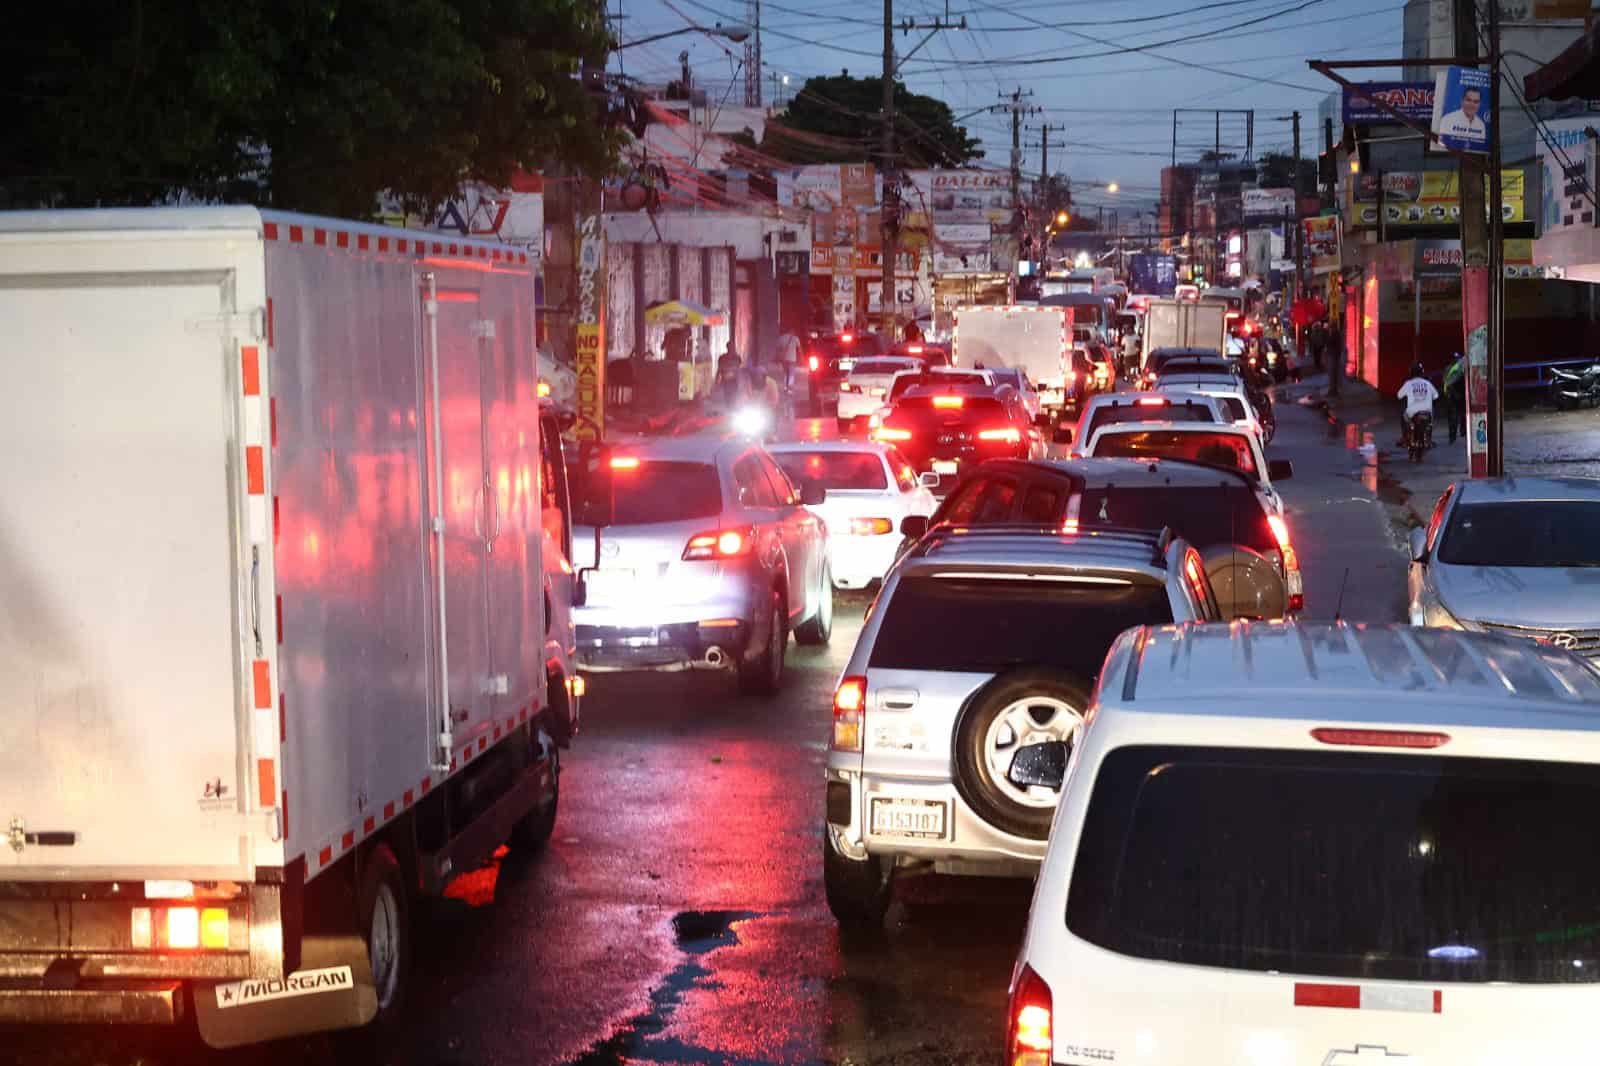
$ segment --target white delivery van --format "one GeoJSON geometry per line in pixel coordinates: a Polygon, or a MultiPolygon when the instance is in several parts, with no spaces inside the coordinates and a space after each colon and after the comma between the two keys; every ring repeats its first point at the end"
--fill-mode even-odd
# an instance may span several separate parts
{"type": "Polygon", "coordinates": [[[554,826],[559,752],[578,726],[572,680],[553,648],[570,647],[545,569],[546,545],[570,536],[539,415],[532,265],[507,246],[243,208],[0,213],[0,590],[0,819],[0,1021],[175,1023],[193,1006],[202,1036],[215,1047],[394,1018],[404,1000],[411,953],[410,902],[478,864],[506,839],[535,848],[554,826]]]}
{"type": "Polygon", "coordinates": [[[1002,306],[959,306],[955,312],[952,359],[957,367],[1012,367],[1024,370],[1040,394],[1042,420],[1057,418],[1067,403],[1067,375],[1071,372],[1072,312],[1062,306],[1006,305],[1002,306]]]}

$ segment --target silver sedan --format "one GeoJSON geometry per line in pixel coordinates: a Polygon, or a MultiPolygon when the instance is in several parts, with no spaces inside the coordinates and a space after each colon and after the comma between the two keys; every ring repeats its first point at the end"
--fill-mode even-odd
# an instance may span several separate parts
{"type": "Polygon", "coordinates": [[[1504,478],[1458,482],[1450,486],[1438,501],[1427,527],[1412,530],[1408,584],[1410,617],[1413,624],[1507,633],[1540,640],[1600,661],[1600,478],[1504,478]]]}

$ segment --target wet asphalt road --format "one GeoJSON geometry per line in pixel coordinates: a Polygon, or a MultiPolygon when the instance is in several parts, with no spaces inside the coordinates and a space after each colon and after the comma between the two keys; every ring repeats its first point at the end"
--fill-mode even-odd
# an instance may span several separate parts
{"type": "MultiPolygon", "coordinates": [[[[831,690],[860,628],[865,595],[840,595],[832,645],[822,649],[790,648],[784,691],[770,702],[739,698],[728,678],[704,674],[594,679],[584,707],[583,731],[566,757],[559,824],[548,850],[529,860],[506,858],[457,880],[449,897],[418,909],[416,968],[406,1030],[385,1058],[421,1066],[607,1066],[622,1063],[994,1063],[1001,1053],[1007,980],[1029,901],[1029,882],[928,877],[900,881],[884,935],[864,942],[842,939],[825,907],[821,880],[822,774],[831,690]]],[[[1344,618],[1398,621],[1404,607],[1404,495],[1379,462],[1361,454],[1362,429],[1329,422],[1321,412],[1283,402],[1273,456],[1294,460],[1297,476],[1280,487],[1307,580],[1307,617],[1332,617],[1342,591],[1344,618]]],[[[0,1032],[0,1061],[122,1064],[138,1062],[343,1063],[361,1062],[322,1037],[214,1056],[165,1034],[0,1032]]]]}

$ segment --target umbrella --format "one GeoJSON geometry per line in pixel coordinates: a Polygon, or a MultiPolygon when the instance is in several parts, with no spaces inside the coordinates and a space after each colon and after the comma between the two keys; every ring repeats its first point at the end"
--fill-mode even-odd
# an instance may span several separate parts
{"type": "Polygon", "coordinates": [[[644,316],[646,323],[665,323],[695,326],[719,326],[725,324],[726,318],[724,312],[711,310],[695,302],[684,300],[656,301],[646,306],[644,316]]]}

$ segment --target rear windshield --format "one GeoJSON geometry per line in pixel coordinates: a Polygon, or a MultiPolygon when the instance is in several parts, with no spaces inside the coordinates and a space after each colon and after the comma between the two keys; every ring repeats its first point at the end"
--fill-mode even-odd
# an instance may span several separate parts
{"type": "Polygon", "coordinates": [[[773,456],[790,479],[797,485],[809,481],[829,490],[884,490],[888,484],[882,460],[878,454],[870,452],[813,451],[809,452],[783,452],[773,456]]]}
{"type": "Polygon", "coordinates": [[[935,386],[946,386],[950,387],[965,386],[987,386],[990,382],[983,374],[975,373],[941,372],[937,374],[931,374],[925,379],[925,383],[935,386]]]}
{"type": "Polygon", "coordinates": [[[1138,405],[1118,404],[1096,408],[1091,414],[1090,422],[1085,432],[1086,437],[1092,437],[1093,431],[1103,425],[1149,421],[1196,423],[1213,423],[1214,419],[1208,406],[1196,404],[1138,405]]]}
{"type": "Polygon", "coordinates": [[[850,372],[852,376],[873,375],[891,375],[900,371],[915,369],[914,364],[908,362],[869,359],[857,361],[853,366],[850,372]]]}
{"type": "Polygon", "coordinates": [[[1510,760],[1316,751],[1297,752],[1140,745],[1112,751],[1100,766],[1083,826],[1066,909],[1066,926],[1077,936],[1123,955],[1194,965],[1334,977],[1450,982],[1590,983],[1600,978],[1600,852],[1588,845],[1600,792],[1600,767],[1510,760]]]}
{"type": "Polygon", "coordinates": [[[1083,528],[1099,525],[1144,529],[1171,528],[1175,534],[1201,550],[1217,545],[1240,544],[1262,553],[1278,548],[1262,507],[1253,490],[1229,475],[1217,474],[1229,482],[1210,486],[1088,487],[1082,495],[1079,516],[1083,528]]]}
{"type": "Polygon", "coordinates": [[[991,673],[1022,666],[1048,666],[1064,670],[1084,679],[1094,679],[1113,640],[1125,629],[1139,625],[1169,623],[1173,618],[1164,584],[1150,580],[1122,585],[1079,584],[1068,582],[907,576],[894,589],[868,663],[872,668],[991,673]]]}
{"type": "Polygon", "coordinates": [[[1531,500],[1511,502],[1465,503],[1458,505],[1441,541],[1437,556],[1441,562],[1454,565],[1523,567],[1600,567],[1600,502],[1531,500]]]}
{"type": "Polygon", "coordinates": [[[1225,377],[1232,377],[1232,370],[1226,363],[1210,360],[1173,359],[1159,365],[1159,374],[1163,377],[1182,375],[1211,375],[1225,377]]]}
{"type": "Polygon", "coordinates": [[[1257,473],[1248,438],[1240,433],[1185,432],[1153,430],[1152,431],[1107,433],[1094,444],[1094,455],[1100,457],[1163,457],[1183,459],[1236,469],[1252,475],[1257,473]]]}
{"type": "Polygon", "coordinates": [[[722,510],[720,484],[715,466],[694,462],[642,460],[637,468],[608,471],[609,477],[593,468],[574,468],[573,497],[580,501],[579,521],[591,525],[594,516],[606,510],[605,501],[597,498],[608,491],[608,482],[614,482],[612,522],[617,526],[679,521],[717,516],[722,510]]]}
{"type": "Polygon", "coordinates": [[[1248,420],[1249,415],[1243,400],[1235,397],[1218,397],[1224,407],[1231,421],[1240,422],[1248,420]]]}

